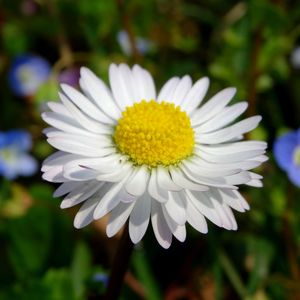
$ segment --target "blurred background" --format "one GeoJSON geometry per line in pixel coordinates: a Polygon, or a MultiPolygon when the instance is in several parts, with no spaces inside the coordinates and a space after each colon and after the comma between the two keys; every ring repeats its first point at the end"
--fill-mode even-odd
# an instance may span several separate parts
{"type": "Polygon", "coordinates": [[[77,87],[80,66],[87,66],[106,81],[110,62],[139,63],[153,74],[158,89],[170,76],[190,74],[194,80],[207,75],[211,80],[209,96],[228,86],[235,86],[239,89],[234,101],[248,100],[250,106],[245,115],[262,114],[262,124],[246,138],[267,140],[269,160],[257,171],[264,176],[264,188],[241,188],[252,209],[245,214],[235,213],[239,226],[238,232],[228,232],[211,224],[207,235],[198,234],[189,226],[187,240],[184,244],[174,240],[169,250],[164,250],[158,245],[150,227],[141,244],[137,245],[132,257],[122,293],[122,299],[176,300],[181,299],[258,299],[300,299],[300,192],[300,133],[293,161],[299,173],[291,174],[282,162],[287,154],[284,147],[286,133],[293,135],[299,127],[300,105],[300,2],[296,0],[251,0],[247,1],[199,0],[129,0],[92,0],[88,1],[62,0],[1,0],[0,5],[0,186],[0,300],[11,300],[71,300],[100,299],[104,291],[114,252],[119,236],[109,240],[104,234],[105,218],[80,231],[73,228],[73,218],[77,208],[64,211],[59,208],[60,200],[51,197],[56,185],[41,180],[40,163],[54,150],[46,143],[42,130],[45,126],[40,117],[47,101],[56,101],[60,83],[65,82],[77,87]],[[280,149],[274,154],[274,143],[278,143],[280,149]]]}

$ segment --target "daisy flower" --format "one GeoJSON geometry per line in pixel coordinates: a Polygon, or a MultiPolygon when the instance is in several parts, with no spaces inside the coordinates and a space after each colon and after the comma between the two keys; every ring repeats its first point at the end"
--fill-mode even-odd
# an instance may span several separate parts
{"type": "Polygon", "coordinates": [[[207,233],[208,229],[206,219],[221,227],[230,230],[236,230],[237,226],[232,209],[242,212],[250,208],[238,190],[238,186],[242,184],[260,187],[262,177],[250,171],[266,160],[265,151],[267,143],[259,141],[242,141],[243,134],[255,128],[261,120],[261,116],[254,116],[233,124],[234,120],[246,110],[247,103],[243,102],[228,106],[236,91],[236,88],[225,88],[202,105],[209,83],[208,77],[202,78],[193,84],[190,76],[174,77],[167,81],[158,94],[150,73],[136,64],[131,70],[126,64],[112,64],[109,69],[110,88],[89,69],[81,68],[80,86],[82,93],[67,85],[61,84],[60,103],[47,103],[51,111],[43,113],[42,117],[51,127],[44,130],[48,140],[52,146],[59,150],[44,161],[42,169],[44,180],[62,183],[54,193],[55,198],[65,195],[60,207],[66,208],[82,203],[73,223],[76,228],[81,228],[109,213],[110,215],[106,230],[108,237],[115,235],[129,218],[129,234],[133,243],[137,243],[143,238],[150,221],[157,240],[162,247],[168,248],[174,235],[180,242],[186,239],[186,222],[202,233],[207,233]]]}

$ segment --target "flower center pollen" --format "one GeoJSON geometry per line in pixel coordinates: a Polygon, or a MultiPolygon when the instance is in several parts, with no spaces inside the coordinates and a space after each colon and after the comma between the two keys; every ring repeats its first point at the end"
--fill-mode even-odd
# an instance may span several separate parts
{"type": "Polygon", "coordinates": [[[294,154],[294,161],[297,166],[300,166],[300,146],[299,146],[295,149],[294,154]]]}
{"type": "Polygon", "coordinates": [[[194,145],[194,132],[191,126],[190,120],[186,113],[180,110],[180,107],[170,103],[164,102],[158,103],[153,100],[147,102],[143,100],[139,103],[136,103],[132,106],[126,108],[117,124],[113,138],[119,151],[124,154],[128,155],[133,162],[138,165],[147,165],[150,167],[155,167],[159,165],[167,166],[176,164],[193,153],[194,145]]]}

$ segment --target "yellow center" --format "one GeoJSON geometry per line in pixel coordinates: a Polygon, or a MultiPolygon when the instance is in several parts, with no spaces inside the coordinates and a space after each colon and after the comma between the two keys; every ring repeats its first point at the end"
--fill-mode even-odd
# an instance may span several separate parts
{"type": "Polygon", "coordinates": [[[189,118],[186,113],[181,111],[179,106],[175,107],[174,104],[164,102],[158,103],[153,100],[147,102],[143,101],[125,109],[117,124],[113,138],[119,151],[124,154],[128,155],[133,162],[138,165],[147,165],[150,167],[155,167],[159,165],[167,166],[179,163],[183,159],[191,155],[194,148],[194,133],[189,118]]]}

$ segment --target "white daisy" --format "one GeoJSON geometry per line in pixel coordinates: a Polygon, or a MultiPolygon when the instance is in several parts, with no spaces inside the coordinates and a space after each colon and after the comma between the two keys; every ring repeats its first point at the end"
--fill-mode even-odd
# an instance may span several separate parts
{"type": "Polygon", "coordinates": [[[232,209],[242,212],[250,208],[238,189],[237,185],[244,184],[257,187],[262,186],[261,176],[248,170],[258,166],[267,159],[265,155],[266,143],[259,141],[240,141],[244,134],[254,129],[261,120],[261,116],[254,116],[232,124],[247,108],[247,103],[243,102],[228,106],[236,91],[236,88],[227,88],[219,92],[204,104],[202,102],[209,85],[209,80],[205,77],[192,84],[191,76],[175,77],[168,80],[157,95],[151,74],[136,64],[131,70],[126,64],[112,64],[109,69],[110,88],[92,72],[86,68],[81,69],[80,85],[82,93],[67,85],[61,84],[60,103],[53,102],[47,103],[51,111],[43,113],[42,118],[53,127],[45,129],[48,141],[58,151],[45,160],[42,168],[44,180],[62,183],[54,194],[55,198],[65,195],[60,207],[65,209],[83,202],[73,222],[76,228],[81,228],[109,213],[110,215],[106,230],[108,237],[115,235],[129,218],[129,234],[133,243],[138,243],[144,235],[151,220],[154,233],[160,245],[166,249],[170,246],[173,234],[180,242],[186,239],[186,222],[202,233],[208,233],[206,218],[218,226],[231,230],[236,230],[237,226],[232,209]]]}

